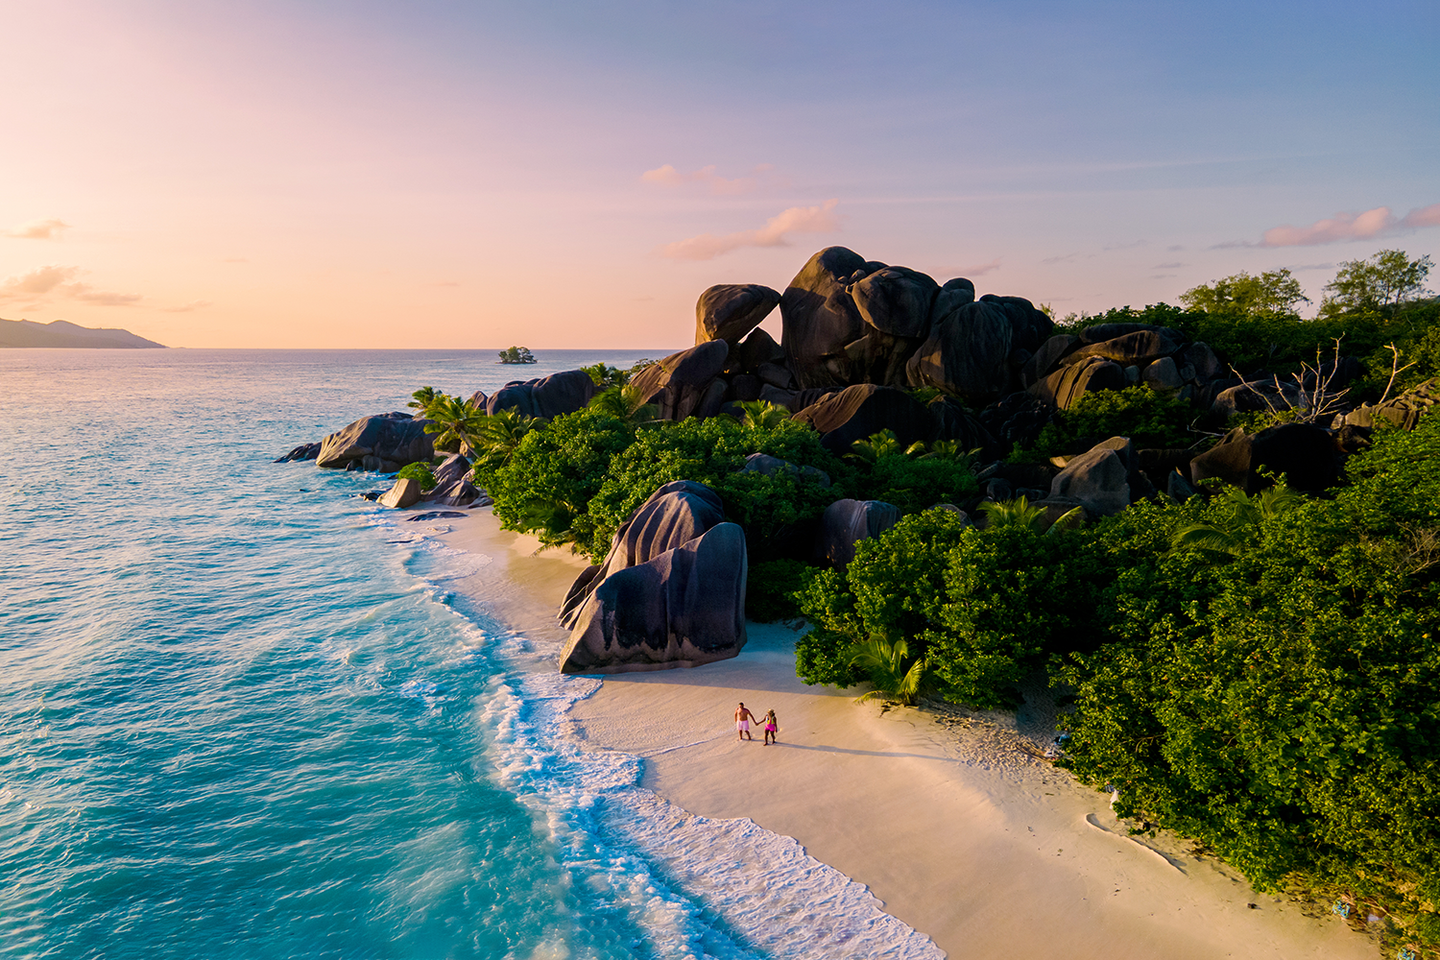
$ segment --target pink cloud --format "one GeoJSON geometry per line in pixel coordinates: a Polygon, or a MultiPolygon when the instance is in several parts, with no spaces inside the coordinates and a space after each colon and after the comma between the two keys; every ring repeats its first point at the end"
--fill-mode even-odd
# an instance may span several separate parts
{"type": "Polygon", "coordinates": [[[1402,231],[1440,225],[1440,203],[1413,209],[1404,218],[1396,219],[1388,207],[1382,206],[1358,214],[1338,213],[1332,218],[1320,220],[1307,227],[1281,226],[1265,231],[1259,246],[1268,247],[1307,246],[1378,237],[1402,231]]]}
{"type": "Polygon", "coordinates": [[[716,165],[710,165],[688,174],[682,174],[672,165],[666,164],[660,167],[643,173],[641,179],[647,182],[660,184],[666,186],[676,186],[692,182],[708,184],[710,193],[720,195],[735,195],[749,192],[755,188],[757,181],[757,176],[768,172],[774,168],[772,164],[762,164],[755,167],[749,176],[733,179],[728,179],[716,174],[716,165]]]}
{"type": "Polygon", "coordinates": [[[98,290],[76,279],[82,271],[77,267],[47,265],[18,276],[13,276],[0,282],[0,302],[13,301],[37,304],[53,298],[69,299],[104,306],[126,306],[133,305],[144,299],[143,295],[118,293],[98,290]]]}
{"type": "Polygon", "coordinates": [[[962,277],[971,278],[985,275],[999,269],[1002,265],[999,257],[983,264],[956,271],[954,275],[962,277]]]}
{"type": "Polygon", "coordinates": [[[6,237],[21,239],[36,239],[40,240],[57,239],[70,225],[58,219],[49,219],[29,222],[5,232],[6,237]]]}
{"type": "Polygon", "coordinates": [[[829,233],[839,229],[839,219],[833,212],[839,200],[832,199],[819,206],[807,207],[792,207],[769,219],[764,227],[756,230],[742,231],[721,236],[705,234],[672,243],[658,249],[657,253],[663,257],[682,260],[709,260],[742,247],[772,247],[789,246],[788,233],[829,233]]]}

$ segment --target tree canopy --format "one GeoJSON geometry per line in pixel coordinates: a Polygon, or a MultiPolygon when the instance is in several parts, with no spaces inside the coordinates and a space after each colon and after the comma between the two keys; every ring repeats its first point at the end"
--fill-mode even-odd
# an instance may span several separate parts
{"type": "Polygon", "coordinates": [[[1254,277],[1245,271],[1186,291],[1180,296],[1181,303],[1188,309],[1229,316],[1239,316],[1260,313],[1295,315],[1296,304],[1311,302],[1287,267],[1272,271],[1265,271],[1254,277]]]}

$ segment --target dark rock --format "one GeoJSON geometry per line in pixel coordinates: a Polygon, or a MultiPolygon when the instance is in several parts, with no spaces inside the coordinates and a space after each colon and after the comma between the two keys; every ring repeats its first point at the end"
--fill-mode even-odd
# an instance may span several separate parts
{"type": "Polygon", "coordinates": [[[943,284],[932,306],[931,325],[940,318],[948,315],[961,305],[973,302],[976,298],[974,283],[966,278],[954,278],[943,284]]]}
{"type": "Polygon", "coordinates": [[[632,379],[631,384],[651,403],[658,405],[660,419],[683,420],[697,413],[702,406],[713,401],[714,412],[718,412],[726,387],[722,385],[718,395],[712,396],[712,384],[724,369],[729,350],[725,340],[713,340],[671,355],[645,368],[632,379]]]}
{"type": "Polygon", "coordinates": [[[785,351],[764,329],[755,329],[739,344],[738,355],[740,370],[758,375],[758,371],[762,365],[768,364],[785,365],[785,351]]]}
{"type": "Polygon", "coordinates": [[[1237,427],[1229,432],[1219,444],[1193,458],[1190,463],[1190,480],[1197,485],[1208,479],[1219,479],[1230,485],[1249,490],[1250,486],[1252,454],[1251,439],[1242,428],[1237,427]]]}
{"type": "Polygon", "coordinates": [[[378,490],[372,490],[363,492],[356,495],[361,499],[372,502],[378,501],[379,497],[385,494],[386,490],[382,489],[378,490]]]}
{"type": "Polygon", "coordinates": [[[406,522],[413,522],[430,521],[442,519],[451,519],[466,518],[468,514],[457,511],[430,511],[406,518],[406,522]]]}
{"type": "Polygon", "coordinates": [[[756,284],[723,284],[712,286],[702,293],[697,304],[696,345],[715,340],[724,340],[734,349],[780,302],[781,295],[771,288],[756,284]]]}
{"type": "Polygon", "coordinates": [[[1035,307],[1027,298],[989,294],[980,297],[980,302],[989,303],[999,306],[1006,312],[1012,323],[1012,343],[1017,348],[1033,352],[1053,333],[1054,323],[1047,314],[1035,307]]]}
{"type": "Polygon", "coordinates": [[[1009,395],[981,410],[978,416],[980,423],[994,440],[993,445],[986,445],[981,452],[987,457],[1007,456],[1017,442],[1023,447],[1032,446],[1044,428],[1053,419],[1053,411],[1051,406],[1031,393],[1021,391],[1009,395]]]}
{"type": "Polygon", "coordinates": [[[939,283],[927,275],[904,267],[888,266],[869,274],[849,288],[863,320],[876,330],[896,337],[922,339],[928,335],[932,305],[940,291],[939,283]]]}
{"type": "Polygon", "coordinates": [[[1162,393],[1177,393],[1185,384],[1180,375],[1174,359],[1170,357],[1164,357],[1147,365],[1142,372],[1142,381],[1153,390],[1162,393]]]}
{"type": "Polygon", "coordinates": [[[602,578],[577,612],[571,638],[560,658],[562,674],[631,672],[694,666],[735,657],[746,643],[744,608],[748,567],[744,532],[734,523],[719,523],[696,538],[645,562],[618,571],[602,578]]]}
{"type": "Polygon", "coordinates": [[[938,317],[928,337],[911,358],[907,367],[908,382],[914,387],[933,386],[973,403],[987,404],[1012,390],[1017,377],[1007,362],[1015,346],[1013,322],[1004,305],[982,301],[958,305],[943,317],[938,317]]]}
{"type": "Polygon", "coordinates": [[[1440,381],[1428,380],[1418,386],[1380,405],[1364,404],[1345,415],[1342,423],[1371,430],[1377,423],[1387,423],[1405,430],[1413,430],[1421,418],[1440,398],[1440,381]]]}
{"type": "Polygon", "coordinates": [[[1061,410],[1069,410],[1088,392],[1103,389],[1123,389],[1126,384],[1125,372],[1117,363],[1098,358],[1092,358],[1085,361],[1066,365],[1033,385],[1029,390],[1031,394],[1061,410]]]}
{"type": "Polygon", "coordinates": [[[838,568],[843,568],[854,559],[855,545],[859,540],[877,536],[895,525],[901,519],[898,507],[879,501],[860,501],[848,499],[834,501],[824,512],[818,529],[814,556],[816,561],[830,564],[838,568]]]}
{"type": "Polygon", "coordinates": [[[396,479],[394,486],[376,500],[380,505],[392,508],[406,508],[420,502],[422,493],[419,483],[411,478],[396,479]]]}
{"type": "Polygon", "coordinates": [[[596,386],[589,374],[582,370],[560,372],[544,378],[508,383],[488,399],[485,410],[492,415],[504,409],[515,409],[525,416],[551,418],[583,409],[596,394],[596,386]]]}
{"type": "MultiPolygon", "coordinates": [[[[797,404],[797,398],[801,392],[778,388],[767,384],[762,387],[759,399],[762,401],[785,407],[793,413],[802,408],[797,404]]],[[[741,414],[733,414],[737,416],[741,414]]]]}
{"type": "Polygon", "coordinates": [[[1187,344],[1176,355],[1175,359],[1180,369],[1188,371],[1189,375],[1185,377],[1190,383],[1201,384],[1211,381],[1225,373],[1225,368],[1208,345],[1202,342],[1187,344]]]}
{"type": "Polygon", "coordinates": [[[477,488],[468,478],[460,477],[442,485],[438,484],[429,494],[425,495],[423,499],[435,503],[448,506],[469,506],[474,504],[482,498],[484,492],[477,488]]]}
{"type": "Polygon", "coordinates": [[[1121,323],[1096,324],[1079,331],[1079,337],[1083,344],[1090,345],[1096,344],[1138,332],[1157,332],[1178,343],[1184,340],[1183,334],[1171,328],[1141,323],[1121,323]]]}
{"type": "Polygon", "coordinates": [[[275,459],[274,463],[307,461],[316,459],[323,445],[319,442],[303,444],[296,447],[287,453],[275,459]]]}
{"type": "Polygon", "coordinates": [[[477,410],[488,410],[488,396],[482,391],[477,390],[470,398],[469,402],[472,407],[477,410]]]}
{"type": "Polygon", "coordinates": [[[865,260],[851,250],[837,246],[823,249],[814,255],[789,284],[780,301],[783,327],[782,341],[788,364],[801,388],[845,386],[851,382],[849,360],[845,352],[846,346],[866,335],[866,325],[847,287],[869,273],[865,260]]]}
{"type": "Polygon", "coordinates": [[[603,562],[585,573],[573,584],[561,606],[559,619],[566,627],[574,627],[581,607],[595,587],[606,577],[623,569],[647,562],[694,539],[724,520],[723,504],[717,494],[701,483],[689,481],[677,481],[660,486],[620,527],[612,539],[612,545],[603,562]]]}
{"type": "Polygon", "coordinates": [[[917,441],[928,442],[933,439],[935,424],[926,407],[902,390],[870,384],[856,384],[806,407],[794,416],[795,420],[809,424],[822,434],[821,443],[832,451],[842,455],[849,452],[853,443],[886,429],[892,430],[903,448],[917,441]]]}
{"type": "Polygon", "coordinates": [[[986,482],[984,489],[984,495],[987,500],[999,502],[1008,501],[1015,496],[1014,488],[1006,479],[995,477],[986,482]]]}
{"type": "Polygon", "coordinates": [[[442,463],[432,468],[432,475],[438,487],[466,478],[469,474],[472,466],[468,459],[458,453],[448,455],[442,463]]]}
{"type": "Polygon", "coordinates": [[[1179,469],[1173,469],[1167,474],[1165,490],[1169,496],[1178,501],[1185,501],[1199,493],[1196,487],[1183,475],[1179,469]]]}
{"type": "Polygon", "coordinates": [[[782,472],[811,479],[826,488],[830,487],[832,482],[828,473],[815,467],[808,465],[801,467],[782,459],[761,453],[756,453],[748,456],[741,470],[745,472],[757,472],[767,476],[782,472]]]}
{"type": "Polygon", "coordinates": [[[733,401],[753,401],[759,399],[765,382],[758,377],[747,374],[738,374],[730,380],[730,388],[726,397],[733,401]]]}
{"type": "MultiPolygon", "coordinates": [[[[1102,444],[1071,460],[1052,482],[1050,488],[1050,498],[1065,498],[1079,502],[1091,517],[1106,516],[1122,511],[1131,501],[1129,478],[1130,473],[1123,454],[1113,447],[1102,444]]],[[[1127,446],[1128,440],[1117,438],[1127,446]]]]}
{"type": "Polygon", "coordinates": [[[1063,358],[1062,363],[1071,364],[1092,357],[1099,357],[1116,362],[1123,366],[1144,364],[1175,353],[1179,348],[1179,343],[1156,330],[1139,330],[1118,337],[1081,347],[1063,358]]]}
{"type": "Polygon", "coordinates": [[[930,402],[928,408],[935,426],[934,440],[956,441],[962,451],[967,452],[976,448],[985,449],[994,445],[996,441],[981,419],[953,398],[942,397],[930,402]]]}
{"type": "Polygon", "coordinates": [[[359,460],[361,469],[368,472],[387,473],[392,474],[399,471],[401,464],[373,455],[366,455],[359,460]]]}
{"type": "Polygon", "coordinates": [[[785,404],[793,413],[797,413],[827,398],[838,394],[839,390],[824,388],[808,388],[793,393],[789,403],[785,404]]]}
{"type": "Polygon", "coordinates": [[[1298,406],[1302,400],[1299,385],[1291,381],[1278,381],[1274,379],[1242,383],[1223,390],[1214,398],[1211,409],[1228,417],[1236,413],[1287,409],[1298,406]]]}
{"type": "Polygon", "coordinates": [[[360,462],[368,455],[400,466],[433,459],[434,453],[431,437],[423,429],[429,421],[412,419],[407,415],[390,414],[360,419],[326,437],[316,458],[318,466],[328,468],[362,469],[360,462]]]}
{"type": "Polygon", "coordinates": [[[1328,430],[1312,424],[1289,423],[1265,429],[1256,434],[1251,443],[1252,468],[1284,475],[1289,486],[1303,492],[1320,492],[1332,486],[1338,481],[1343,464],[1343,456],[1332,433],[1328,430]]]}
{"type": "Polygon", "coordinates": [[[772,386],[788,390],[793,384],[793,378],[788,369],[783,366],[772,363],[765,363],[756,368],[756,376],[772,386]]]}

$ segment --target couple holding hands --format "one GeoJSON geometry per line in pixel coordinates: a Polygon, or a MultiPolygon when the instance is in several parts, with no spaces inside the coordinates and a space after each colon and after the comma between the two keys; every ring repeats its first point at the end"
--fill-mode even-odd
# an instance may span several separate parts
{"type": "MultiPolygon", "coordinates": [[[[744,739],[753,740],[748,728],[751,721],[761,723],[741,701],[735,712],[735,720],[737,732],[737,740],[744,739]]],[[[764,736],[764,745],[769,745],[772,741],[778,743],[778,724],[774,710],[768,710],[763,720],[764,736]]]]}

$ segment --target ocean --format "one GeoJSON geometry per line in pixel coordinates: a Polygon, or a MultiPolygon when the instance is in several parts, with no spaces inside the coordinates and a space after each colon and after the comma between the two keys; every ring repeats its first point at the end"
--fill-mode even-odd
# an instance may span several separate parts
{"type": "Polygon", "coordinates": [[[491,351],[0,350],[0,893],[0,956],[60,958],[513,958],[523,960],[606,958],[938,957],[929,940],[885,914],[865,889],[750,822],[693,818],[638,786],[643,760],[582,750],[564,715],[600,681],[558,676],[545,651],[446,590],[446,581],[490,559],[448,549],[356,495],[388,481],[272,459],[362,416],[403,408],[418,386],[462,394],[601,361],[624,367],[657,351],[536,351],[536,365],[500,366],[491,351]],[[757,910],[743,888],[761,878],[779,890],[782,909],[757,910]]]}

